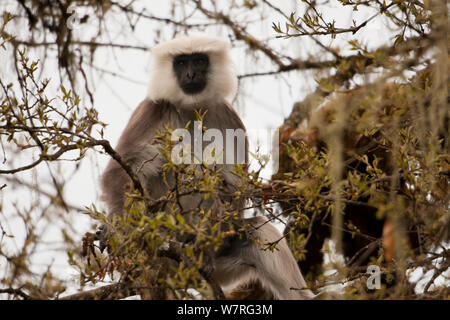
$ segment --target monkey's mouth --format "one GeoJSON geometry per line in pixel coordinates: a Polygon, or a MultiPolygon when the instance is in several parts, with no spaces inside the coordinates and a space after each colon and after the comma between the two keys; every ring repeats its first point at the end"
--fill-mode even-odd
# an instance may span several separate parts
{"type": "Polygon", "coordinates": [[[189,82],[181,84],[181,87],[184,92],[184,93],[189,94],[191,95],[200,93],[204,89],[206,85],[203,83],[189,82]]]}

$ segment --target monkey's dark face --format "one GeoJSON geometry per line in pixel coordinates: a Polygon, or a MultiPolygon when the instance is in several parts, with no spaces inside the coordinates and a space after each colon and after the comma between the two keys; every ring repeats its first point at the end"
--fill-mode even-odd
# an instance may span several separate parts
{"type": "Polygon", "coordinates": [[[177,78],[178,82],[184,93],[192,95],[199,93],[206,87],[207,81],[207,75],[210,63],[207,55],[202,53],[196,53],[192,54],[184,54],[176,56],[173,61],[173,69],[177,78]]]}

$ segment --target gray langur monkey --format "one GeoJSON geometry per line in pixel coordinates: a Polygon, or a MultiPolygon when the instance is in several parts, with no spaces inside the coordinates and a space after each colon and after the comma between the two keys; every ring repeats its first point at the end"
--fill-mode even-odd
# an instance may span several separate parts
{"type": "MultiPolygon", "coordinates": [[[[195,118],[194,109],[208,110],[203,120],[205,128],[214,128],[224,132],[228,129],[246,130],[241,120],[230,104],[237,91],[237,79],[229,53],[230,45],[228,41],[212,37],[183,37],[155,46],[152,50],[152,68],[150,84],[147,98],[135,110],[117,145],[116,150],[135,171],[151,199],[158,199],[169,190],[161,177],[164,160],[157,148],[152,142],[156,130],[162,129],[164,124],[169,124],[175,128],[184,128],[189,121],[193,122],[195,118]]],[[[261,250],[261,245],[250,239],[255,238],[263,242],[274,242],[282,238],[281,233],[263,215],[247,219],[241,214],[242,224],[254,226],[246,237],[232,237],[213,255],[212,277],[223,289],[257,280],[277,299],[310,299],[315,296],[306,286],[305,281],[285,239],[280,240],[275,250],[261,250]]],[[[109,214],[119,214],[123,212],[125,187],[130,180],[125,172],[116,161],[111,159],[102,177],[103,198],[106,203],[109,214]]],[[[231,187],[237,184],[236,176],[232,174],[233,166],[224,164],[222,174],[224,182],[231,187]]],[[[199,195],[187,195],[181,198],[183,209],[196,208],[200,203],[199,195]]],[[[243,203],[236,204],[237,209],[243,208],[243,203]]],[[[245,142],[245,153],[247,153],[247,142],[245,142]]]]}

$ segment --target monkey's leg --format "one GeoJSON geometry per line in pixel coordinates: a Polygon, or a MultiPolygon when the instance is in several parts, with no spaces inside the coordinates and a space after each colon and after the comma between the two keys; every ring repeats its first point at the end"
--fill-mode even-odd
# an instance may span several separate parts
{"type": "Polygon", "coordinates": [[[279,241],[276,247],[273,251],[263,249],[262,245],[257,243],[248,237],[240,237],[237,235],[226,242],[216,256],[215,270],[213,276],[218,283],[223,286],[255,280],[259,280],[264,288],[268,290],[278,299],[309,299],[314,298],[314,294],[308,289],[296,261],[293,256],[289,248],[285,239],[280,240],[282,237],[281,233],[264,217],[256,217],[249,219],[245,219],[243,223],[248,223],[254,228],[251,232],[251,236],[263,243],[272,243],[279,241]]]}

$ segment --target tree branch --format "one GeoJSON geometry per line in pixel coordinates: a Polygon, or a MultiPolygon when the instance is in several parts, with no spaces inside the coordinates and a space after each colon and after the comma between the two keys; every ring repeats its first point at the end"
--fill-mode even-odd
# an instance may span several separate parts
{"type": "Polygon", "coordinates": [[[121,298],[125,298],[130,296],[139,294],[136,290],[131,287],[129,283],[117,283],[113,284],[104,286],[94,289],[87,291],[77,293],[59,298],[58,300],[111,300],[121,298]]]}

